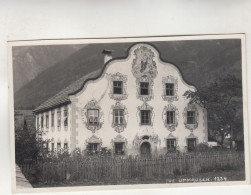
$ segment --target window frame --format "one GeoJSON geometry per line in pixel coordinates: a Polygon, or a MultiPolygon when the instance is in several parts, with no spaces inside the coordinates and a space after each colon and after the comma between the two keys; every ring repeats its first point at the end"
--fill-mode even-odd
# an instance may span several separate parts
{"type": "Polygon", "coordinates": [[[100,143],[88,143],[88,147],[87,145],[88,149],[88,151],[94,153],[92,152],[96,152],[99,151],[100,147],[100,143]]]}
{"type": "Polygon", "coordinates": [[[175,113],[176,115],[175,111],[168,111],[170,110],[166,111],[166,121],[167,125],[170,125],[175,124],[176,120],[175,122],[175,113]],[[168,115],[171,113],[173,113],[173,115],[171,116],[168,115]],[[169,119],[173,119],[171,121],[173,122],[168,122],[171,120],[169,119]]]}
{"type": "Polygon", "coordinates": [[[140,82],[140,95],[146,96],[151,95],[149,93],[149,89],[150,83],[148,82],[140,82]],[[141,90],[145,90],[148,92],[144,94],[145,93],[141,93],[144,92],[141,90]],[[147,84],[147,86],[142,86],[143,84],[147,84]]]}
{"type": "Polygon", "coordinates": [[[140,110],[140,117],[141,115],[140,120],[141,123],[139,124],[144,125],[151,125],[151,110],[140,110]],[[144,120],[143,117],[146,116],[147,116],[147,119],[145,118],[144,120]],[[144,115],[144,112],[148,114],[146,115],[144,115]],[[147,121],[145,120],[149,120],[147,121]]]}
{"type": "Polygon", "coordinates": [[[124,119],[125,116],[124,109],[113,109],[113,124],[116,125],[124,125],[125,123],[125,117],[124,119]],[[114,113],[118,112],[118,113],[117,117],[116,114],[114,113]],[[117,122],[116,123],[116,118],[118,118],[117,122]],[[120,115],[122,111],[122,113],[124,114],[120,115]],[[122,123],[121,121],[122,119],[122,123]]]}
{"type": "Polygon", "coordinates": [[[45,118],[45,127],[48,128],[49,128],[49,113],[46,113],[45,118]]]}
{"type": "Polygon", "coordinates": [[[177,139],[173,138],[171,139],[166,139],[166,144],[167,150],[176,150],[176,145],[177,139]],[[169,142],[174,142],[172,143],[167,143],[169,142]]]}
{"type": "Polygon", "coordinates": [[[64,108],[64,127],[67,127],[68,125],[68,108],[66,105],[64,108]]]}
{"type": "Polygon", "coordinates": [[[57,109],[57,127],[61,127],[61,109],[59,109],[61,108],[57,109]]]}
{"type": "Polygon", "coordinates": [[[194,150],[197,144],[197,139],[195,138],[187,138],[187,149],[189,152],[194,150]],[[189,145],[191,142],[189,141],[193,141],[193,146],[191,150],[191,147],[189,145]]]}
{"type": "MultiPolygon", "coordinates": [[[[87,115],[88,125],[93,126],[98,126],[99,124],[99,114],[100,110],[99,109],[95,109],[89,108],[91,109],[87,109],[87,115]],[[98,112],[96,119],[97,117],[97,122],[96,123],[94,122],[90,122],[90,115],[89,111],[97,111],[97,114],[98,112]]],[[[94,117],[97,115],[93,115],[94,117]]]]}
{"type": "Polygon", "coordinates": [[[41,128],[44,128],[44,117],[42,113],[41,118],[41,128]]]}
{"type": "Polygon", "coordinates": [[[113,94],[118,95],[122,95],[123,93],[123,81],[113,81],[113,94]],[[114,84],[116,83],[120,83],[120,86],[114,84]],[[119,90],[121,92],[116,92],[116,90],[119,90]]]}
{"type": "Polygon", "coordinates": [[[168,96],[174,96],[174,83],[165,83],[165,95],[168,96]],[[169,88],[168,86],[169,84],[169,88]],[[170,87],[171,86],[173,87],[170,87]]]}
{"type": "Polygon", "coordinates": [[[114,154],[117,155],[125,155],[125,142],[114,142],[114,154]],[[119,152],[118,149],[118,145],[119,147],[119,152]]]}
{"type": "Polygon", "coordinates": [[[53,110],[51,113],[51,127],[55,127],[54,126],[55,121],[54,120],[55,114],[53,110]]]}
{"type": "Polygon", "coordinates": [[[196,112],[194,111],[187,111],[187,124],[192,125],[193,125],[197,122],[195,122],[195,118],[196,112]],[[189,116],[189,113],[193,113],[192,116],[189,116]],[[190,121],[191,119],[192,121],[193,122],[190,121]]]}

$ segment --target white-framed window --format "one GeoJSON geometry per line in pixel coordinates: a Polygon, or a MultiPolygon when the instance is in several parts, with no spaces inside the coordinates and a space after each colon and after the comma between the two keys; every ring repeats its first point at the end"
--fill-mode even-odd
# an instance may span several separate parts
{"type": "Polygon", "coordinates": [[[61,110],[59,107],[57,110],[57,127],[60,127],[61,125],[61,110]]]}
{"type": "Polygon", "coordinates": [[[115,149],[115,154],[118,155],[124,155],[125,153],[125,143],[123,142],[116,142],[114,143],[115,149]]]}
{"type": "Polygon", "coordinates": [[[53,141],[51,144],[51,151],[54,152],[55,150],[55,145],[53,141]]]}
{"type": "Polygon", "coordinates": [[[149,110],[141,110],[141,124],[143,125],[147,125],[151,124],[151,111],[149,110]]]}
{"type": "Polygon", "coordinates": [[[51,127],[54,127],[54,111],[52,111],[51,114],[51,127]]]}
{"type": "Polygon", "coordinates": [[[98,151],[100,147],[100,143],[89,143],[88,145],[88,149],[90,152],[94,152],[98,151]]]}
{"type": "Polygon", "coordinates": [[[176,148],[176,139],[167,139],[167,150],[175,150],[176,148]]]}
{"type": "Polygon", "coordinates": [[[174,96],[174,83],[166,83],[165,87],[166,85],[166,96],[174,96]]]}
{"type": "Polygon", "coordinates": [[[50,114],[46,113],[46,128],[49,128],[49,115],[50,114]]]}
{"type": "Polygon", "coordinates": [[[64,143],[64,150],[68,150],[68,143],[64,143]]]}
{"type": "Polygon", "coordinates": [[[187,145],[188,151],[193,151],[195,149],[197,142],[196,143],[196,138],[188,138],[187,141],[187,145]]]}
{"type": "Polygon", "coordinates": [[[167,111],[166,114],[166,118],[167,116],[166,120],[167,124],[175,124],[175,111],[167,111]]]}
{"type": "Polygon", "coordinates": [[[140,82],[140,95],[149,95],[149,82],[140,82]]]}
{"type": "Polygon", "coordinates": [[[98,125],[99,123],[99,110],[97,109],[88,109],[87,112],[88,117],[88,121],[89,125],[98,125]]]}
{"type": "Polygon", "coordinates": [[[61,148],[61,142],[58,142],[57,145],[57,150],[60,150],[61,148]]]}
{"type": "Polygon", "coordinates": [[[113,112],[113,120],[114,124],[119,125],[125,124],[124,123],[124,110],[122,109],[114,109],[113,112]]]}
{"type": "Polygon", "coordinates": [[[113,93],[116,94],[123,94],[123,82],[121,81],[113,81],[113,93]]]}
{"type": "Polygon", "coordinates": [[[68,108],[66,105],[64,108],[64,126],[68,126],[68,108]]]}
{"type": "Polygon", "coordinates": [[[37,128],[39,128],[39,116],[37,116],[37,128]]]}
{"type": "Polygon", "coordinates": [[[41,118],[41,128],[45,127],[44,126],[44,115],[42,113],[41,118]]]}
{"type": "Polygon", "coordinates": [[[195,124],[195,111],[187,111],[187,124],[195,124]]]}

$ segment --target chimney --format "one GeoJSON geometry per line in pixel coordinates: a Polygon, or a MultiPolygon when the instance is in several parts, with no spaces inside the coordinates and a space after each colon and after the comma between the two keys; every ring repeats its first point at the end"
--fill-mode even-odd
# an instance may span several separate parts
{"type": "Polygon", "coordinates": [[[108,61],[112,59],[112,50],[103,50],[102,54],[104,54],[104,64],[108,62],[108,61]]]}

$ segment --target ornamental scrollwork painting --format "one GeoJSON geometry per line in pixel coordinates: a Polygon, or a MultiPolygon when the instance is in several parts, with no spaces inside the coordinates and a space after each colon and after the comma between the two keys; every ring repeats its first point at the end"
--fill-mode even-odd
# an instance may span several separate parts
{"type": "Polygon", "coordinates": [[[175,129],[178,125],[179,119],[179,112],[177,108],[172,104],[168,104],[168,105],[164,107],[162,115],[162,119],[166,128],[171,132],[175,131],[175,129]],[[167,119],[168,115],[167,117],[168,112],[173,112],[174,114],[172,123],[168,123],[167,119]]]}
{"type": "Polygon", "coordinates": [[[187,107],[185,107],[183,114],[184,124],[186,128],[187,129],[188,129],[192,132],[194,130],[198,127],[199,119],[199,115],[198,110],[195,104],[188,104],[187,107]],[[188,118],[188,112],[193,113],[191,114],[195,115],[190,118],[192,119],[189,123],[188,118]]]}
{"type": "Polygon", "coordinates": [[[111,99],[117,100],[119,101],[127,99],[128,95],[126,91],[127,87],[127,75],[122,74],[118,72],[114,74],[107,74],[107,78],[109,82],[110,90],[109,95],[111,99]],[[122,83],[121,86],[121,93],[114,93],[114,81],[120,81],[122,83]]]}
{"type": "Polygon", "coordinates": [[[154,52],[149,48],[145,46],[138,47],[140,48],[135,49],[134,54],[137,57],[133,60],[132,67],[132,71],[133,75],[137,78],[139,78],[143,76],[154,79],[157,75],[157,69],[156,62],[153,60],[154,56],[154,52]]]}
{"type": "Polygon", "coordinates": [[[104,122],[102,119],[103,117],[103,112],[101,108],[98,104],[96,100],[94,99],[90,101],[85,105],[85,106],[82,111],[82,119],[84,123],[86,126],[86,128],[94,133],[101,128],[104,122]]]}
{"type": "Polygon", "coordinates": [[[147,125],[153,126],[154,113],[153,112],[153,107],[151,107],[148,103],[144,102],[142,105],[137,107],[137,115],[139,118],[139,122],[140,120],[139,125],[142,126],[147,124],[142,124],[141,121],[142,116],[141,115],[142,112],[140,111],[148,111],[150,112],[150,116],[149,120],[150,120],[148,124],[147,125]]]}
{"type": "Polygon", "coordinates": [[[127,139],[121,135],[120,134],[118,135],[113,139],[111,140],[112,150],[113,148],[113,153],[115,153],[115,143],[123,143],[123,146],[122,151],[126,152],[127,143],[128,143],[127,139]]]}
{"type": "Polygon", "coordinates": [[[85,144],[86,146],[91,143],[97,143],[101,145],[102,145],[102,139],[96,136],[97,135],[93,135],[85,141],[85,144]]]}
{"type": "Polygon", "coordinates": [[[128,117],[128,112],[125,106],[119,102],[117,102],[113,105],[112,105],[110,113],[111,113],[112,119],[112,126],[115,130],[115,131],[119,133],[123,132],[127,125],[128,117]],[[117,120],[114,118],[117,117],[117,120]],[[121,114],[120,112],[121,110],[121,114]],[[116,112],[118,113],[115,113],[116,112]]]}
{"type": "Polygon", "coordinates": [[[140,147],[140,146],[142,143],[147,141],[148,142],[154,144],[159,144],[159,145],[161,144],[161,140],[160,140],[158,135],[156,134],[147,135],[149,134],[145,135],[141,135],[143,136],[136,135],[133,141],[133,145],[137,148],[140,147]]]}
{"type": "Polygon", "coordinates": [[[174,101],[178,101],[179,97],[178,96],[178,79],[172,76],[172,75],[168,75],[170,76],[162,77],[162,97],[164,101],[172,102],[174,101]],[[172,84],[173,86],[173,88],[169,90],[173,90],[172,91],[172,94],[167,94],[167,87],[166,89],[167,84],[172,84]]]}
{"type": "Polygon", "coordinates": [[[151,101],[149,100],[153,99],[153,82],[152,78],[150,78],[146,76],[142,76],[142,77],[136,79],[136,84],[137,94],[137,98],[145,102],[147,101],[151,101]],[[141,95],[141,90],[140,83],[143,83],[141,82],[149,83],[148,90],[148,95],[141,95]]]}

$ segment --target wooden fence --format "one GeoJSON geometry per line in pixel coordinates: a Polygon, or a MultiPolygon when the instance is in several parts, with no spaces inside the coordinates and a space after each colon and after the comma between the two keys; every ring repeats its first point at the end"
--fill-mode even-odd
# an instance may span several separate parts
{"type": "Polygon", "coordinates": [[[112,178],[113,179],[127,179],[138,177],[165,177],[177,175],[181,175],[208,172],[215,170],[236,169],[244,169],[244,153],[231,153],[229,154],[203,155],[191,156],[187,155],[178,157],[162,157],[146,159],[137,158],[119,159],[111,159],[103,158],[75,161],[50,162],[46,162],[29,165],[21,165],[21,168],[24,173],[28,173],[32,170],[39,178],[39,182],[50,184],[52,183],[73,182],[80,182],[86,180],[99,180],[112,178]]]}

